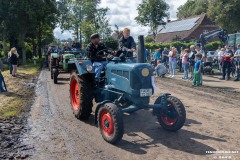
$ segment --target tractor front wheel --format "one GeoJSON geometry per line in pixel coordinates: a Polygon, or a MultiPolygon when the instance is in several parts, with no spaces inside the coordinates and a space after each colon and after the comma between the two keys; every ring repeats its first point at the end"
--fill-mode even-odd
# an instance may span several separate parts
{"type": "Polygon", "coordinates": [[[57,84],[58,80],[58,70],[57,69],[53,69],[53,76],[54,84],[57,84]]]}
{"type": "Polygon", "coordinates": [[[79,78],[76,72],[72,72],[70,79],[70,99],[74,115],[75,115],[75,117],[81,120],[86,120],[90,117],[92,110],[93,102],[93,83],[91,79],[91,75],[85,75],[87,76],[83,78],[79,78]]]}
{"type": "MultiPolygon", "coordinates": [[[[176,131],[180,129],[181,129],[185,122],[186,118],[186,113],[185,108],[183,104],[178,98],[171,96],[169,96],[167,100],[168,103],[167,110],[162,112],[165,112],[157,116],[157,117],[160,124],[165,130],[172,131],[176,131]]],[[[159,104],[158,99],[154,102],[159,104]]]]}
{"type": "Polygon", "coordinates": [[[115,144],[121,140],[123,136],[124,130],[123,120],[122,115],[121,109],[118,108],[115,104],[111,103],[106,103],[105,105],[98,110],[98,126],[101,134],[105,141],[111,144],[115,144]]]}

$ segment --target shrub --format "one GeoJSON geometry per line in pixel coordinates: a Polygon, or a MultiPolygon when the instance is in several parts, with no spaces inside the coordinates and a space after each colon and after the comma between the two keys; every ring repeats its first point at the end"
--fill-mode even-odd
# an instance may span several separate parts
{"type": "MultiPolygon", "coordinates": [[[[166,47],[169,48],[172,46],[176,47],[179,52],[181,47],[186,48],[190,48],[191,45],[195,45],[197,43],[195,42],[191,41],[193,42],[187,42],[189,43],[184,42],[180,42],[164,43],[160,44],[156,43],[145,43],[145,48],[150,50],[154,50],[159,48],[163,48],[162,49],[166,47]]],[[[215,50],[217,49],[220,44],[221,46],[221,42],[220,41],[217,41],[209,43],[206,45],[207,50],[211,50],[209,51],[215,50]]]]}

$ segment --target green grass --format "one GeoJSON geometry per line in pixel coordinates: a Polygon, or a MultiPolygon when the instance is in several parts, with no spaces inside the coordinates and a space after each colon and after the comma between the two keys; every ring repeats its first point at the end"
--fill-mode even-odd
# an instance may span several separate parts
{"type": "Polygon", "coordinates": [[[8,89],[8,93],[0,93],[0,100],[1,98],[0,105],[0,119],[3,119],[15,116],[22,112],[24,107],[31,101],[29,101],[34,95],[34,88],[30,89],[25,86],[21,85],[24,83],[27,83],[35,77],[40,72],[39,67],[40,69],[40,64],[41,60],[40,58],[36,66],[35,64],[34,66],[33,62],[29,61],[26,65],[20,65],[20,67],[18,67],[17,78],[14,78],[10,76],[9,72],[8,65],[5,65],[5,71],[2,72],[8,89]]]}

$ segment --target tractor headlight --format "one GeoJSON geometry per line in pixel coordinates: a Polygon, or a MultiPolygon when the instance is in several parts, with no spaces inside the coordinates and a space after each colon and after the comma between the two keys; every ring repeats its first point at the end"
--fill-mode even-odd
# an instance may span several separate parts
{"type": "Polygon", "coordinates": [[[149,69],[148,68],[144,68],[143,70],[142,68],[142,76],[146,77],[149,76],[149,69]]]}
{"type": "Polygon", "coordinates": [[[86,65],[86,70],[89,72],[91,72],[93,68],[91,65],[86,65]]]}

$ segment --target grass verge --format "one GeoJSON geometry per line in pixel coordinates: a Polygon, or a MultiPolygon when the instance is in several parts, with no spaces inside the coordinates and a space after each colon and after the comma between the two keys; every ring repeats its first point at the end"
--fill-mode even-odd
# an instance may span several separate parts
{"type": "MultiPolygon", "coordinates": [[[[27,63],[29,64],[18,66],[17,76],[13,77],[9,74],[9,70],[2,71],[8,91],[8,92],[0,93],[0,119],[4,119],[16,116],[25,111],[29,110],[31,103],[31,101],[35,94],[35,88],[36,78],[40,71],[41,61],[38,61],[37,65],[34,65],[31,61],[27,63]]],[[[7,66],[5,66],[5,69],[8,69],[7,66]]]]}

